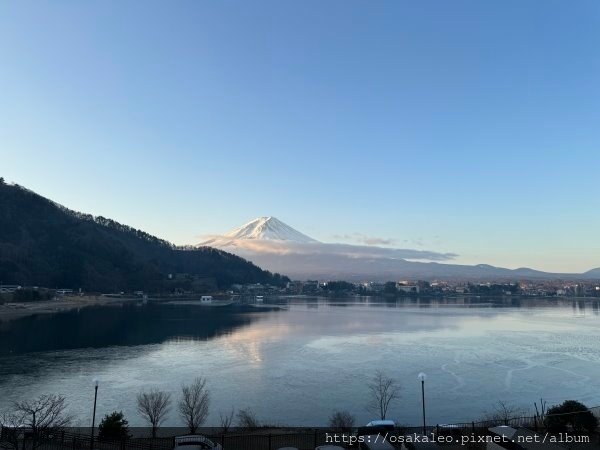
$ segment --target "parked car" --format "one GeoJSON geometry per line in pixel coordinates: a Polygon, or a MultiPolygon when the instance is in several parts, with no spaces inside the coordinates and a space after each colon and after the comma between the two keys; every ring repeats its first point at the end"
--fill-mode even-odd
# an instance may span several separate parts
{"type": "Polygon", "coordinates": [[[220,444],[216,443],[204,436],[200,435],[187,435],[175,437],[175,443],[174,450],[223,450],[220,444]]]}
{"type": "Polygon", "coordinates": [[[390,431],[395,429],[396,425],[394,421],[392,420],[375,420],[370,422],[365,426],[370,427],[375,427],[384,429],[390,431]]]}
{"type": "Polygon", "coordinates": [[[361,450],[394,450],[394,446],[384,438],[384,436],[380,434],[373,435],[369,435],[363,436],[363,442],[360,442],[358,448],[361,450]]]}
{"type": "Polygon", "coordinates": [[[435,442],[418,442],[414,443],[404,443],[400,446],[401,450],[441,450],[441,448],[439,444],[435,442]]]}
{"type": "Polygon", "coordinates": [[[462,434],[462,430],[460,426],[451,424],[441,424],[436,426],[434,433],[437,436],[453,437],[456,441],[460,441],[462,434]]]}
{"type": "Polygon", "coordinates": [[[359,450],[391,450],[395,448],[384,438],[386,434],[392,434],[396,428],[396,423],[392,420],[373,420],[366,425],[358,428],[354,432],[355,436],[362,437],[362,441],[358,445],[359,450]]]}

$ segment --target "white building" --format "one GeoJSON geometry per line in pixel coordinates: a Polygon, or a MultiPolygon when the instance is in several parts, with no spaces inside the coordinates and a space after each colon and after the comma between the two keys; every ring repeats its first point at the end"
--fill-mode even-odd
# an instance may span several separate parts
{"type": "Polygon", "coordinates": [[[420,291],[419,286],[417,285],[404,284],[403,282],[400,282],[396,284],[396,286],[397,290],[409,293],[417,293],[417,295],[420,291]]]}
{"type": "Polygon", "coordinates": [[[57,294],[55,295],[69,295],[73,294],[73,289],[56,289],[55,293],[57,294]]]}
{"type": "Polygon", "coordinates": [[[16,291],[22,288],[21,286],[17,285],[0,285],[0,293],[11,293],[16,291]]]}

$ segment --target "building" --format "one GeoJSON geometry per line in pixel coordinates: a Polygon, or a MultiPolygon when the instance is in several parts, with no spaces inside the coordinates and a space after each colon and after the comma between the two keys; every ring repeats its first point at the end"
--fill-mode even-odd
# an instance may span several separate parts
{"type": "Polygon", "coordinates": [[[11,293],[16,291],[22,288],[20,285],[0,285],[0,293],[11,293]]]}
{"type": "Polygon", "coordinates": [[[314,294],[318,292],[319,290],[319,284],[318,280],[308,280],[303,283],[302,292],[304,294],[314,294]]]}
{"type": "Polygon", "coordinates": [[[415,293],[419,294],[420,290],[419,286],[417,285],[406,284],[406,282],[397,282],[396,285],[397,290],[400,291],[408,293],[415,293]]]}
{"type": "Polygon", "coordinates": [[[367,283],[363,283],[363,286],[367,292],[383,292],[385,289],[385,283],[377,282],[365,282],[367,283]]]}
{"type": "Polygon", "coordinates": [[[63,288],[61,289],[56,289],[55,291],[56,295],[60,295],[63,296],[68,295],[72,295],[73,293],[73,289],[67,289],[63,288]]]}

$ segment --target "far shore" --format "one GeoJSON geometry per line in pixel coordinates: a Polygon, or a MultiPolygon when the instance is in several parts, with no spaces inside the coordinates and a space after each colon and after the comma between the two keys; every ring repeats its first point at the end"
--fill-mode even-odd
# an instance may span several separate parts
{"type": "MultiPolygon", "coordinates": [[[[97,295],[99,296],[67,296],[57,300],[48,300],[32,302],[8,302],[0,305],[0,323],[40,314],[50,314],[68,311],[93,306],[140,302],[144,300],[139,297],[129,297],[107,296],[97,295]]],[[[575,301],[588,300],[600,300],[593,297],[535,297],[515,295],[511,297],[501,297],[505,299],[536,300],[542,299],[549,300],[563,300],[567,299],[575,301]]],[[[147,299],[152,302],[164,302],[168,304],[200,304],[200,302],[188,299],[165,297],[147,299]]],[[[462,298],[479,299],[483,301],[498,297],[479,295],[465,295],[448,296],[444,298],[456,300],[462,298]]],[[[322,295],[280,295],[279,298],[312,298],[321,297],[335,300],[336,296],[322,295]]],[[[431,300],[440,299],[440,296],[432,296],[422,295],[417,297],[397,297],[395,298],[431,300]]],[[[235,303],[230,301],[217,300],[213,306],[225,306],[235,303]]],[[[383,295],[369,297],[382,299],[393,298],[383,295]]],[[[253,307],[272,307],[273,305],[254,304],[253,307]]]]}
{"type": "Polygon", "coordinates": [[[18,319],[32,315],[43,314],[49,314],[87,307],[97,305],[118,304],[128,302],[138,302],[143,300],[138,297],[119,297],[97,296],[70,296],[55,300],[50,300],[31,302],[8,302],[4,304],[0,304],[0,322],[18,319]]]}

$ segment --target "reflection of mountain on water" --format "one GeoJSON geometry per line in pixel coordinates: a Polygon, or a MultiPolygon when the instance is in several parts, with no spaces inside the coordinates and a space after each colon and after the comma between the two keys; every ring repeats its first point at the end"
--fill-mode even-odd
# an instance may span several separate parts
{"type": "Polygon", "coordinates": [[[105,306],[91,307],[54,314],[33,316],[10,322],[0,328],[0,355],[15,354],[39,351],[59,350],[92,347],[99,348],[118,345],[127,346],[160,343],[173,338],[207,340],[249,325],[254,320],[259,318],[262,313],[254,308],[246,306],[234,306],[225,308],[173,305],[146,305],[125,304],[116,306],[105,306]]]}
{"type": "MultiPolygon", "coordinates": [[[[129,304],[92,307],[53,314],[33,316],[0,324],[0,355],[13,355],[34,352],[117,346],[130,346],[162,343],[171,340],[208,340],[244,329],[261,319],[272,317],[277,321],[270,311],[279,308],[265,305],[259,309],[246,305],[233,305],[225,307],[212,307],[180,304],[174,305],[150,303],[146,305],[129,304]]],[[[598,302],[575,301],[570,299],[476,298],[410,298],[406,299],[365,297],[339,298],[308,297],[289,300],[281,302],[292,309],[286,313],[287,321],[293,324],[295,339],[323,334],[336,334],[381,332],[390,330],[389,318],[393,317],[393,324],[405,332],[429,331],[456,328],[458,320],[469,317],[489,318],[504,314],[503,309],[520,309],[535,315],[552,308],[571,309],[573,315],[600,314],[598,302]],[[306,315],[302,310],[317,310],[322,308],[326,311],[345,311],[343,317],[329,314],[306,315]],[[391,317],[387,311],[393,309],[398,313],[391,317]],[[427,314],[419,314],[418,310],[428,310],[427,314]]]]}

